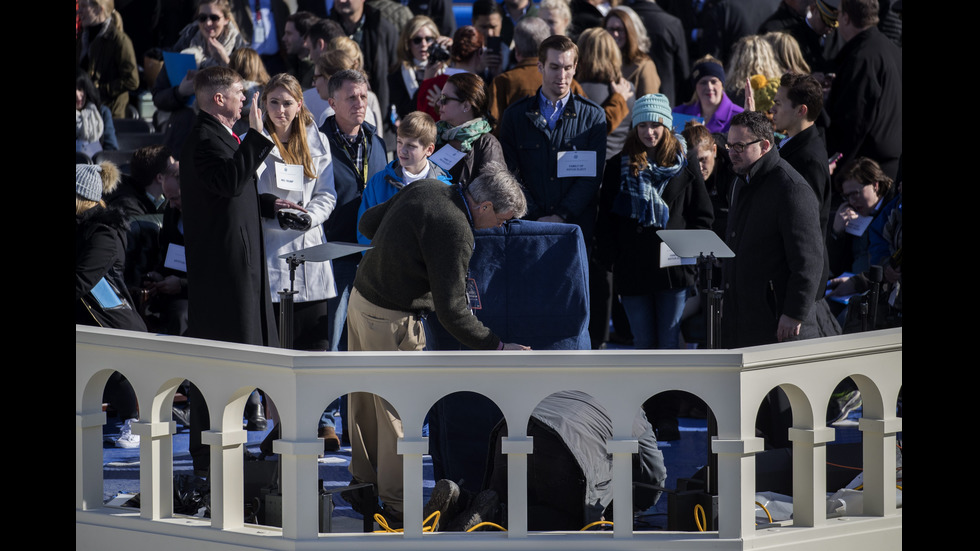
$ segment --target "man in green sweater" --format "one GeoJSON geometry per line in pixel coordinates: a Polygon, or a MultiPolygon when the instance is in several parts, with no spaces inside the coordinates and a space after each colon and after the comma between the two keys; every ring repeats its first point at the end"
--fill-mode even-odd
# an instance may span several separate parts
{"type": "MultiPolygon", "coordinates": [[[[526,346],[503,342],[472,314],[475,285],[468,277],[468,268],[475,244],[473,230],[496,227],[513,218],[519,218],[526,213],[526,202],[519,184],[502,164],[492,163],[465,189],[435,180],[420,180],[405,188],[385,202],[366,210],[357,229],[373,242],[360,264],[348,308],[348,347],[349,351],[423,350],[425,346],[423,317],[434,310],[445,328],[464,345],[477,350],[528,350],[526,346]]],[[[350,468],[354,483],[367,482],[376,483],[388,523],[401,523],[403,509],[402,458],[396,452],[397,441],[403,434],[401,421],[393,407],[381,397],[370,393],[351,393],[349,401],[352,453],[350,468]]],[[[354,505],[363,515],[376,512],[377,503],[368,506],[354,505]]]]}

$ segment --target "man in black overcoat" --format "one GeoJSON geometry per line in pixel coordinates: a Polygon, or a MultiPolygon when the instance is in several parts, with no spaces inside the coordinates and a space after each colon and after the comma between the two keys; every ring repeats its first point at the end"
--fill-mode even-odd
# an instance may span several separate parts
{"type": "Polygon", "coordinates": [[[273,147],[273,143],[262,135],[262,123],[258,97],[253,98],[249,121],[251,129],[241,141],[232,131],[232,126],[240,118],[245,99],[241,77],[227,67],[212,67],[200,71],[195,78],[195,92],[200,109],[196,123],[183,148],[180,185],[184,220],[188,280],[195,282],[189,287],[188,336],[248,344],[279,346],[268,284],[255,176],[256,170],[273,147]]]}

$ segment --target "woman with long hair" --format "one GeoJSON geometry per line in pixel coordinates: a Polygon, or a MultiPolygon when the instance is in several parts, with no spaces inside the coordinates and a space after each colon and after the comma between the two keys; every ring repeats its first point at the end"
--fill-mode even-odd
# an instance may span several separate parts
{"type": "MultiPolygon", "coordinates": [[[[578,39],[579,59],[576,71],[576,78],[588,98],[602,106],[614,92],[613,85],[622,79],[622,59],[619,48],[613,36],[602,28],[594,27],[582,32],[578,39]]],[[[610,112],[606,110],[607,134],[606,161],[621,151],[630,127],[629,111],[634,103],[633,95],[629,95],[626,100],[627,110],[619,121],[610,119],[610,112]]],[[[632,88],[633,84],[626,80],[626,85],[632,88]]]]}
{"type": "MultiPolygon", "coordinates": [[[[417,15],[407,22],[401,32],[397,49],[397,62],[388,74],[388,82],[390,102],[395,107],[398,118],[403,118],[417,108],[417,93],[421,84],[425,79],[427,70],[430,66],[430,48],[437,42],[447,43],[451,40],[440,36],[440,32],[434,21],[425,15],[417,15]]],[[[435,72],[429,71],[430,77],[435,76],[435,72]]]]}
{"type": "Polygon", "coordinates": [[[109,108],[101,102],[100,94],[88,74],[83,69],[76,67],[76,152],[83,152],[91,158],[97,153],[103,150],[118,150],[118,143],[115,132],[112,114],[109,108]]]}
{"type": "Polygon", "coordinates": [[[702,118],[704,124],[711,133],[719,132],[723,133],[728,131],[733,116],[744,110],[731,100],[725,92],[724,87],[726,80],[725,69],[719,60],[710,55],[706,55],[695,62],[691,75],[691,80],[695,88],[695,92],[690,102],[675,107],[673,112],[702,118]]]}
{"type": "Polygon", "coordinates": [[[634,85],[636,97],[660,92],[660,78],[654,63],[647,53],[651,43],[643,23],[635,11],[626,6],[618,6],[609,11],[604,20],[603,27],[611,34],[620,50],[622,58],[622,75],[634,85]]]}
{"type": "Polygon", "coordinates": [[[460,73],[468,73],[481,74],[484,68],[485,38],[473,25],[468,25],[459,28],[454,35],[452,46],[450,50],[450,61],[449,65],[442,74],[423,80],[417,93],[417,109],[426,112],[436,121],[440,120],[440,108],[438,102],[444,91],[442,88],[450,76],[460,73]]]}
{"type": "Polygon", "coordinates": [[[734,44],[726,71],[727,79],[725,86],[725,91],[735,104],[744,104],[746,95],[746,81],[755,75],[763,75],[767,81],[779,82],[781,75],[785,72],[781,67],[769,42],[759,35],[749,35],[741,38],[734,44]]]}
{"type": "Polygon", "coordinates": [[[638,349],[667,349],[680,347],[680,321],[689,291],[694,285],[694,270],[689,266],[661,268],[662,241],[656,232],[662,229],[710,229],[713,218],[713,210],[700,171],[689,163],[684,138],[672,132],[672,116],[669,102],[663,94],[649,94],[635,101],[631,128],[622,152],[608,161],[600,194],[600,211],[596,234],[598,259],[613,273],[614,285],[621,297],[638,349]]]}
{"type": "Polygon", "coordinates": [[[196,19],[181,30],[179,37],[171,50],[194,55],[199,69],[215,65],[228,66],[233,50],[249,45],[238,29],[232,12],[229,0],[197,0],[196,19]]]}
{"type": "Polygon", "coordinates": [[[767,33],[761,36],[771,45],[777,62],[781,68],[781,75],[789,72],[797,74],[811,74],[811,68],[803,56],[802,51],[798,42],[792,35],[786,32],[775,31],[767,33]]]}
{"type": "Polygon", "coordinates": [[[266,69],[260,55],[253,49],[249,47],[244,47],[233,51],[230,57],[229,67],[237,72],[242,78],[246,100],[242,113],[248,113],[251,108],[251,101],[255,94],[262,91],[271,78],[266,69]]]}
{"type": "Polygon", "coordinates": [[[441,119],[437,124],[436,152],[447,145],[465,155],[454,162],[441,161],[451,166],[441,166],[451,175],[453,183],[458,183],[464,186],[476,178],[487,163],[495,161],[505,165],[502,149],[498,140],[492,134],[492,122],[487,119],[488,100],[482,78],[474,73],[464,72],[449,76],[443,88],[439,102],[441,119]]]}
{"type": "Polygon", "coordinates": [[[272,298],[278,319],[280,298],[278,292],[291,287],[296,291],[294,298],[294,349],[327,350],[327,299],[336,295],[332,271],[329,262],[307,262],[297,267],[294,280],[290,281],[290,270],[280,255],[326,243],[322,226],[337,204],[328,138],[318,131],[312,116],[303,103],[303,92],[297,79],[289,74],[282,73],[274,76],[265,87],[259,101],[263,111],[263,132],[275,145],[257,172],[257,184],[263,219],[263,234],[272,298]]]}
{"type": "Polygon", "coordinates": [[[114,0],[79,0],[77,4],[77,12],[82,29],[76,41],[76,64],[85,69],[95,84],[105,105],[109,106],[112,116],[124,119],[129,101],[129,93],[139,88],[139,76],[136,58],[131,40],[124,31],[121,15],[114,9],[114,0]]]}
{"type": "Polygon", "coordinates": [[[239,73],[243,80],[246,96],[250,97],[253,92],[252,89],[259,91],[268,83],[271,78],[266,69],[259,54],[253,49],[249,47],[234,50],[230,56],[229,67],[239,73]]]}
{"type": "MultiPolygon", "coordinates": [[[[197,0],[196,19],[182,29],[177,41],[168,51],[190,54],[195,57],[196,70],[189,70],[178,82],[172,82],[167,73],[166,64],[160,70],[152,89],[153,103],[160,114],[169,114],[167,134],[164,142],[179,156],[182,146],[196,119],[196,114],[190,107],[189,103],[194,95],[194,76],[197,70],[213,66],[228,66],[233,52],[248,45],[239,31],[232,15],[229,0],[197,0]]],[[[247,122],[244,117],[235,128],[237,135],[247,130],[247,122]]]]}

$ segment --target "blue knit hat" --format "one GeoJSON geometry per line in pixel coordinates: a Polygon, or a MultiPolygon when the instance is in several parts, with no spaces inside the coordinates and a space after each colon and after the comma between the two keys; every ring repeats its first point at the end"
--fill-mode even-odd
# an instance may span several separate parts
{"type": "Polygon", "coordinates": [[[696,86],[699,81],[706,76],[713,76],[719,79],[724,85],[725,79],[725,72],[723,66],[719,63],[709,61],[705,61],[694,66],[691,75],[691,83],[696,86]]]}
{"type": "Polygon", "coordinates": [[[661,123],[668,128],[672,128],[672,113],[670,104],[668,99],[665,95],[657,93],[658,94],[647,94],[636,100],[633,106],[632,117],[632,126],[634,127],[643,122],[652,122],[661,123]]]}

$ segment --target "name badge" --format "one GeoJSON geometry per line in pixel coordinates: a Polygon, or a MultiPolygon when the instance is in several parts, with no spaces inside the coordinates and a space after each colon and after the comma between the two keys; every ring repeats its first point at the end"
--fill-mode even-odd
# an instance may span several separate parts
{"type": "Polygon", "coordinates": [[[164,264],[164,266],[170,269],[186,272],[187,270],[185,252],[185,247],[177,244],[171,243],[168,248],[164,264]]]}
{"type": "Polygon", "coordinates": [[[558,169],[557,177],[594,177],[597,175],[596,168],[596,151],[574,151],[561,151],[557,153],[558,169]]]}
{"type": "Polygon", "coordinates": [[[449,144],[446,144],[430,157],[429,160],[433,162],[443,169],[447,171],[460,161],[466,154],[456,149],[449,144]]]}
{"type": "Polygon", "coordinates": [[[466,283],[466,294],[470,309],[473,310],[478,310],[482,309],[482,306],[478,289],[474,278],[467,278],[466,283]]]}
{"type": "Polygon", "coordinates": [[[275,163],[277,187],[283,190],[292,191],[298,191],[302,192],[304,189],[304,169],[302,165],[294,165],[277,162],[275,163]]]}

